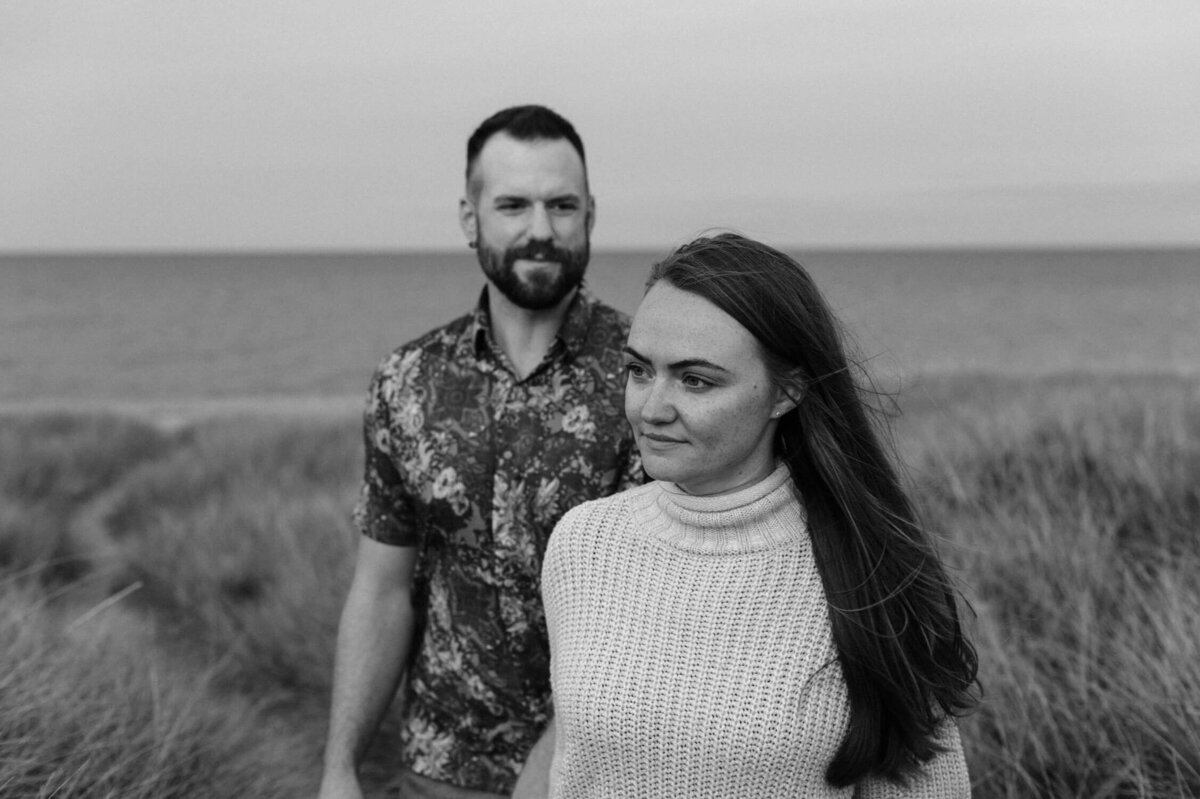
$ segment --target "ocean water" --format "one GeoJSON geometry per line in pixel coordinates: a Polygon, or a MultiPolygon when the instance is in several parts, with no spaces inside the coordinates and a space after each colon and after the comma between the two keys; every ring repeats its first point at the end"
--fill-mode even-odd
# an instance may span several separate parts
{"type": "MultiPolygon", "coordinates": [[[[0,256],[0,402],[12,404],[163,401],[205,399],[362,396],[375,363],[396,345],[471,309],[483,282],[470,253],[384,253],[376,254],[297,254],[0,256]]],[[[1200,374],[1200,250],[1124,250],[1114,251],[797,252],[853,335],[856,351],[878,375],[900,377],[965,370],[1001,374],[1044,374],[1069,372],[1200,374]]],[[[661,252],[619,252],[594,255],[587,281],[598,295],[624,310],[634,311],[650,264],[661,252]]]]}

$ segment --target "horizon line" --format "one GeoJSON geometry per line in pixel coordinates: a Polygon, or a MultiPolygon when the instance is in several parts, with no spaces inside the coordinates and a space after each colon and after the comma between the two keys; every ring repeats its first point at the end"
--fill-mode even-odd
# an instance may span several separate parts
{"type": "MultiPolygon", "coordinates": [[[[399,255],[466,255],[472,252],[464,246],[372,247],[292,247],[254,246],[250,247],[164,247],[25,249],[0,249],[0,258],[73,257],[157,257],[166,256],[185,257],[270,256],[376,256],[399,255]]],[[[786,251],[871,253],[872,252],[1068,252],[1183,251],[1200,250],[1200,241],[1192,242],[1144,242],[1014,243],[1004,242],[982,243],[909,243],[895,244],[771,243],[774,247],[786,251]]],[[[678,244],[659,245],[639,244],[600,247],[592,250],[591,255],[618,255],[627,253],[668,252],[678,244]]]]}

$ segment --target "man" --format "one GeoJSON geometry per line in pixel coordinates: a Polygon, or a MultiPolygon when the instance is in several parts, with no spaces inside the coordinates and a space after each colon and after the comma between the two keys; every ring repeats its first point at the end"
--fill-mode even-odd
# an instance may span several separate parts
{"type": "Polygon", "coordinates": [[[568,121],[540,105],[502,110],[484,122],[468,140],[466,196],[460,201],[459,222],[488,280],[475,311],[400,348],[382,362],[374,376],[364,420],[366,463],[363,491],[354,515],[363,537],[339,630],[331,716],[321,797],[361,797],[355,768],[405,670],[401,797],[477,797],[509,794],[524,760],[550,717],[548,641],[540,599],[540,569],[547,538],[560,515],[577,503],[640,483],[640,467],[623,415],[621,350],[628,331],[628,317],[596,301],[582,285],[596,209],[588,188],[583,143],[568,121]]]}

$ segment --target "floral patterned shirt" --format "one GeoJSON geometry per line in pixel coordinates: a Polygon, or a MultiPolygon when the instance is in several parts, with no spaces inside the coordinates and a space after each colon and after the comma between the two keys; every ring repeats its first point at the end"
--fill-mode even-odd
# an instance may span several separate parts
{"type": "Polygon", "coordinates": [[[642,483],[641,468],[623,412],[623,373],[620,353],[628,333],[628,317],[596,301],[584,288],[578,293],[548,354],[534,372],[521,381],[491,338],[486,288],[475,311],[402,347],[383,360],[373,377],[364,420],[366,455],[364,486],[354,514],[361,533],[386,544],[419,547],[412,594],[418,622],[408,672],[402,735],[404,765],[420,774],[466,788],[509,794],[527,754],[551,716],[548,642],[538,580],[549,534],[562,514],[574,505],[642,483]]]}

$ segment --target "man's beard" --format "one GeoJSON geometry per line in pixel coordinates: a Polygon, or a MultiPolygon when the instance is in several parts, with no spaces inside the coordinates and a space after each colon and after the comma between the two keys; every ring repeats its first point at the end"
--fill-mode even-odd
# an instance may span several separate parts
{"type": "Polygon", "coordinates": [[[490,248],[480,238],[477,242],[477,257],[485,274],[504,296],[517,306],[532,311],[546,310],[556,306],[582,283],[589,259],[590,245],[586,239],[581,248],[574,250],[558,247],[547,241],[532,241],[524,245],[501,251],[490,248]],[[524,279],[516,273],[515,264],[518,260],[539,261],[558,264],[559,268],[555,274],[538,271],[524,279]]]}

